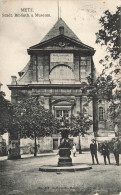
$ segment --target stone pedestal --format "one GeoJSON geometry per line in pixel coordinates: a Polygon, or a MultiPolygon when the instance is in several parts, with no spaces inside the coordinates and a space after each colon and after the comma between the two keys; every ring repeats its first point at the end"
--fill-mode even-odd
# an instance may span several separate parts
{"type": "Polygon", "coordinates": [[[72,161],[71,156],[70,158],[71,153],[69,148],[60,148],[59,151],[59,155],[60,155],[58,163],[58,166],[72,166],[72,161]]]}
{"type": "Polygon", "coordinates": [[[59,167],[64,166],[72,166],[72,160],[70,156],[71,154],[71,150],[70,152],[71,148],[71,147],[69,143],[68,135],[69,131],[65,129],[64,130],[63,129],[61,133],[62,137],[62,142],[59,147],[59,156],[60,156],[58,161],[58,165],[59,167]]]}

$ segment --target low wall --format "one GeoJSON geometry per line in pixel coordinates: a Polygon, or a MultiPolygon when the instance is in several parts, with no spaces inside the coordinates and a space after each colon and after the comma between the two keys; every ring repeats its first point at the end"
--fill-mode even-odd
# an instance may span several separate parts
{"type": "Polygon", "coordinates": [[[46,152],[53,151],[53,141],[52,137],[41,137],[40,139],[39,137],[38,144],[38,153],[46,152]]]}

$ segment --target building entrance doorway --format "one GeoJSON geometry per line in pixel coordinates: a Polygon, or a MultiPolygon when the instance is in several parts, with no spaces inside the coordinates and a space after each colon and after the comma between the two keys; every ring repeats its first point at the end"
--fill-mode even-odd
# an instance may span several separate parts
{"type": "Polygon", "coordinates": [[[57,150],[58,148],[58,139],[53,139],[53,150],[57,150]]]}

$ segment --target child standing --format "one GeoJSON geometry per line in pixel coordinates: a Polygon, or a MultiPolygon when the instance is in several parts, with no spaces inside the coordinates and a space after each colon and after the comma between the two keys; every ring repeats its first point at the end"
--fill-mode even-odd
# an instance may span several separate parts
{"type": "Polygon", "coordinates": [[[74,158],[75,157],[76,151],[76,144],[74,144],[72,149],[73,153],[74,158]]]}

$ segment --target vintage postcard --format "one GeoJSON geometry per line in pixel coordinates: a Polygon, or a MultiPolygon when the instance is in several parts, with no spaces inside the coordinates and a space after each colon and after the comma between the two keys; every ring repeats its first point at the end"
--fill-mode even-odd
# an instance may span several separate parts
{"type": "Polygon", "coordinates": [[[121,195],[121,129],[121,82],[120,53],[121,1],[119,0],[16,0],[0,0],[0,195],[46,195],[64,195],[121,195]]]}

